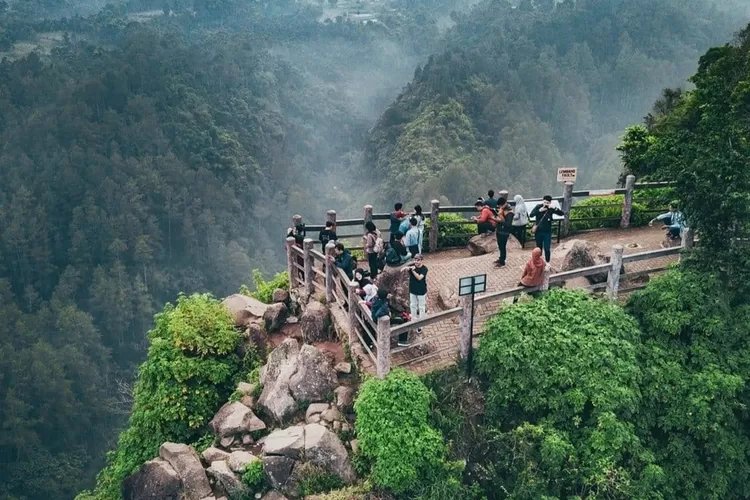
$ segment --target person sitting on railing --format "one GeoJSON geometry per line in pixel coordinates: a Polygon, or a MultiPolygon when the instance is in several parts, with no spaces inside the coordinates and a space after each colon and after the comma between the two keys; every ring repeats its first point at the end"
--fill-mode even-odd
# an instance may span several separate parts
{"type": "Polygon", "coordinates": [[[419,254],[419,240],[420,236],[418,226],[418,221],[416,217],[411,217],[409,220],[410,228],[406,233],[404,239],[404,244],[408,251],[413,255],[419,254]]]}
{"type": "Polygon", "coordinates": [[[515,206],[513,212],[514,213],[512,225],[512,233],[520,243],[522,248],[525,248],[526,236],[526,229],[529,219],[529,215],[523,197],[517,194],[514,198],[515,206]]]}
{"type": "Polygon", "coordinates": [[[406,216],[402,209],[403,204],[399,202],[394,204],[394,211],[390,215],[390,237],[389,242],[393,242],[395,238],[395,234],[399,231],[399,226],[406,216]]]}
{"type": "Polygon", "coordinates": [[[653,226],[654,222],[658,220],[662,222],[667,231],[667,237],[673,240],[681,237],[682,232],[686,226],[683,213],[679,211],[677,202],[673,202],[669,204],[669,212],[660,215],[656,217],[649,222],[649,226],[653,226]]]}
{"type": "Polygon", "coordinates": [[[482,234],[494,232],[495,229],[494,214],[491,208],[483,201],[478,200],[475,204],[475,209],[480,212],[480,216],[473,216],[472,218],[477,224],[478,234],[482,234]]]}
{"type": "Polygon", "coordinates": [[[335,257],[335,265],[339,268],[343,270],[347,277],[351,280],[353,277],[353,271],[355,264],[355,262],[351,255],[350,251],[344,247],[343,243],[337,242],[334,249],[335,257]]]}
{"type": "Polygon", "coordinates": [[[537,247],[543,249],[546,261],[549,262],[551,259],[551,249],[552,229],[553,215],[558,215],[563,216],[564,212],[556,207],[552,206],[552,197],[549,195],[544,195],[542,203],[536,205],[532,211],[530,216],[535,218],[535,223],[532,231],[535,235],[535,240],[537,247]]]}
{"type": "Polygon", "coordinates": [[[325,229],[319,232],[319,240],[321,244],[324,250],[329,241],[334,241],[334,242],[338,239],[335,230],[335,224],[331,221],[326,221],[325,229]]]}
{"type": "Polygon", "coordinates": [[[372,305],[377,297],[378,288],[374,283],[370,283],[365,285],[363,289],[364,295],[363,299],[368,307],[372,307],[372,305]]]}
{"type": "Polygon", "coordinates": [[[388,266],[397,267],[411,259],[411,255],[408,251],[403,243],[403,233],[396,231],[394,240],[386,251],[385,259],[388,266]]]}
{"type": "Polygon", "coordinates": [[[365,286],[372,283],[368,272],[361,268],[357,268],[354,272],[354,276],[353,281],[357,282],[357,287],[356,292],[360,297],[364,297],[365,293],[364,290],[365,286]]]}
{"type": "Polygon", "coordinates": [[[531,257],[524,267],[522,276],[518,285],[531,288],[540,286],[542,284],[544,277],[544,271],[547,264],[542,257],[542,251],[539,247],[532,249],[531,257]]]}

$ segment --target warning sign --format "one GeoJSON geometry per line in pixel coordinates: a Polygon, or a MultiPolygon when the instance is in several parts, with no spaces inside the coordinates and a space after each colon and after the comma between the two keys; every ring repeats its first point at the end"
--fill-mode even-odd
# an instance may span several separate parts
{"type": "Polygon", "coordinates": [[[557,181],[560,182],[568,182],[566,181],[574,182],[576,181],[577,173],[577,167],[560,167],[557,171],[557,181]]]}

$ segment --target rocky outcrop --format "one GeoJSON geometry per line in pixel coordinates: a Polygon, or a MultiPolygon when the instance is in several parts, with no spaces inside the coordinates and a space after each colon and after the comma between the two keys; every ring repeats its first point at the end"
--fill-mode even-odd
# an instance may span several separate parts
{"type": "Polygon", "coordinates": [[[236,450],[231,453],[226,461],[230,469],[234,472],[239,474],[243,473],[247,465],[254,461],[259,461],[259,458],[247,451],[241,450],[236,450]]]}
{"type": "Polygon", "coordinates": [[[245,434],[265,429],[266,427],[265,423],[256,416],[251,409],[239,402],[231,402],[224,405],[209,423],[209,425],[215,434],[221,438],[245,434]]]}
{"type": "Polygon", "coordinates": [[[243,487],[240,476],[231,470],[226,461],[214,461],[206,470],[207,474],[213,479],[219,493],[228,496],[232,496],[243,489],[243,487]]]}
{"type": "Polygon", "coordinates": [[[337,408],[342,411],[347,411],[351,409],[353,405],[355,392],[353,388],[348,386],[338,386],[334,391],[335,399],[335,403],[337,408]]]}
{"type": "Polygon", "coordinates": [[[451,309],[459,306],[459,297],[456,290],[447,286],[439,288],[437,302],[439,307],[443,310],[451,309]]]}
{"type": "Polygon", "coordinates": [[[280,429],[273,432],[263,439],[263,454],[268,455],[284,456],[295,460],[301,458],[304,447],[304,428],[301,426],[295,426],[284,429],[280,429]]]}
{"type": "Polygon", "coordinates": [[[269,483],[273,488],[284,491],[287,490],[289,481],[292,475],[293,469],[296,463],[293,459],[283,456],[263,456],[264,470],[269,483]]]}
{"type": "Polygon", "coordinates": [[[282,303],[275,303],[268,306],[263,316],[266,332],[271,333],[278,331],[284,324],[288,316],[288,309],[286,305],[282,303]]]}
{"type": "Polygon", "coordinates": [[[304,426],[305,444],[305,461],[318,466],[329,472],[339,476],[345,483],[350,484],[355,481],[356,475],[354,471],[345,448],[337,436],[322,425],[313,423],[304,426]]]}
{"type": "Polygon", "coordinates": [[[181,481],[183,494],[186,500],[200,500],[212,494],[208,480],[196,451],[191,447],[185,444],[174,443],[166,442],[161,445],[159,451],[159,457],[169,463],[176,472],[181,481]]]}
{"type": "Polygon", "coordinates": [[[229,458],[230,454],[227,452],[218,448],[212,446],[208,448],[201,453],[201,457],[206,464],[209,464],[215,461],[226,460],[229,458]]]}
{"type": "Polygon", "coordinates": [[[288,304],[290,301],[290,293],[286,290],[278,288],[273,291],[272,298],[273,303],[283,303],[288,304]]]}
{"type": "Polygon", "coordinates": [[[382,272],[377,275],[376,282],[378,289],[384,289],[388,291],[389,295],[389,305],[392,311],[397,313],[409,311],[409,279],[405,266],[395,267],[390,267],[386,266],[382,272]]]}
{"type": "Polygon", "coordinates": [[[175,470],[167,461],[158,458],[147,462],[135,473],[124,480],[122,491],[124,500],[179,500],[183,499],[182,490],[182,484],[180,478],[175,470]]]}
{"type": "Polygon", "coordinates": [[[221,303],[226,307],[233,319],[235,326],[240,327],[246,326],[255,319],[263,318],[268,305],[264,304],[258,300],[254,298],[239,294],[234,294],[225,298],[221,303]]]}
{"type": "Polygon", "coordinates": [[[300,318],[300,326],[304,341],[308,343],[321,342],[331,340],[331,333],[332,327],[330,313],[328,307],[316,301],[311,300],[302,314],[300,318]]]}
{"type": "Polygon", "coordinates": [[[263,385],[263,391],[257,403],[276,420],[282,422],[297,410],[298,401],[314,402],[323,400],[332,392],[336,385],[336,375],[329,362],[320,350],[310,345],[303,345],[301,349],[295,339],[287,339],[269,355],[268,362],[261,370],[260,380],[263,385]]]}
{"type": "Polygon", "coordinates": [[[474,236],[468,241],[467,247],[472,256],[478,256],[497,251],[497,242],[495,233],[488,233],[474,236]]]}
{"type": "MultiPolygon", "coordinates": [[[[553,255],[552,267],[563,271],[568,271],[608,263],[610,262],[610,256],[604,254],[596,244],[585,240],[569,240],[558,247],[553,255]]],[[[606,282],[608,271],[585,277],[593,284],[606,282]]],[[[624,267],[620,272],[624,274],[624,267]]]]}

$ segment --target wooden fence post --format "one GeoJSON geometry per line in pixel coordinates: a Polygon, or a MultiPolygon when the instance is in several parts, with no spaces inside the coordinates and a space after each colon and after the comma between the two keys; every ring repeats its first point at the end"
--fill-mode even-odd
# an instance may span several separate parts
{"type": "Polygon", "coordinates": [[[439,200],[431,200],[431,211],[430,216],[431,224],[429,238],[429,249],[431,253],[437,251],[438,246],[439,216],[439,207],[440,203],[439,200]]]}
{"type": "Polygon", "coordinates": [[[336,218],[337,218],[335,210],[328,210],[326,213],[326,222],[332,222],[335,229],[336,223],[336,218]]]}
{"type": "Polygon", "coordinates": [[[301,224],[303,219],[301,215],[296,214],[292,216],[292,228],[296,228],[298,226],[297,225],[301,224]]]}
{"type": "Polygon", "coordinates": [[[622,268],[623,254],[623,245],[614,245],[612,249],[611,262],[611,266],[608,272],[606,292],[607,298],[610,300],[617,300],[620,277],[620,272],[622,268]]]}
{"type": "Polygon", "coordinates": [[[472,295],[464,295],[459,298],[460,305],[462,308],[459,318],[459,355],[462,360],[467,360],[469,352],[471,339],[470,325],[471,319],[471,309],[472,295]]]}
{"type": "Polygon", "coordinates": [[[621,217],[621,222],[620,224],[621,228],[628,228],[630,224],[632,209],[633,195],[636,177],[631,174],[626,177],[625,187],[626,191],[624,195],[621,217]]]}
{"type": "Polygon", "coordinates": [[[364,208],[364,221],[365,225],[368,222],[373,221],[373,206],[371,205],[365,205],[364,208]]]}
{"type": "Polygon", "coordinates": [[[351,280],[348,284],[348,292],[349,312],[348,310],[349,324],[348,341],[350,348],[354,344],[356,336],[356,330],[358,327],[358,321],[356,316],[357,310],[359,307],[360,296],[356,292],[359,283],[351,280]]]}
{"type": "MultiPolygon", "coordinates": [[[[689,227],[684,229],[682,236],[681,245],[683,252],[692,249],[694,245],[694,230],[689,227]]],[[[679,256],[679,260],[682,260],[682,251],[679,256]]]]}
{"type": "Polygon", "coordinates": [[[503,198],[507,201],[509,201],[511,200],[508,200],[509,192],[508,190],[500,190],[498,194],[499,198],[503,198]]]}
{"type": "Polygon", "coordinates": [[[335,298],[333,293],[334,281],[336,266],[333,260],[335,257],[335,244],[333,241],[329,241],[325,248],[326,262],[325,275],[326,300],[329,305],[333,303],[335,298]]]}
{"type": "Polygon", "coordinates": [[[561,231],[563,236],[568,236],[570,232],[570,211],[572,206],[573,192],[574,183],[570,181],[566,181],[564,185],[562,207],[562,211],[564,212],[564,216],[561,227],[561,231]]]}
{"type": "Polygon", "coordinates": [[[305,238],[303,242],[304,262],[304,271],[305,291],[307,295],[311,295],[315,292],[314,285],[314,280],[315,278],[313,270],[314,266],[312,253],[314,242],[311,238],[305,238]]]}
{"type": "Polygon", "coordinates": [[[391,365],[390,340],[390,316],[383,316],[378,319],[377,326],[377,344],[376,373],[378,378],[385,378],[390,371],[391,365]]]}
{"type": "Polygon", "coordinates": [[[286,238],[287,262],[287,271],[289,276],[290,284],[290,288],[296,288],[297,274],[296,269],[294,265],[296,257],[294,254],[293,248],[295,244],[295,238],[290,236],[286,238]]]}
{"type": "Polygon", "coordinates": [[[551,270],[551,266],[547,263],[543,272],[543,278],[542,283],[539,287],[540,292],[541,291],[548,291],[549,289],[551,270]]]}

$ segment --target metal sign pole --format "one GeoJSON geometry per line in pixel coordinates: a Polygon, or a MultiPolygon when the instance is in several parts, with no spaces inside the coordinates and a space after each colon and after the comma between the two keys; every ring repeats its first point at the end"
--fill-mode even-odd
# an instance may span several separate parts
{"type": "Polygon", "coordinates": [[[471,295],[471,303],[469,323],[469,341],[467,357],[467,376],[470,380],[473,370],[473,328],[475,309],[475,296],[477,292],[485,292],[487,283],[486,274],[461,278],[459,280],[459,296],[464,296],[471,295]]]}
{"type": "Polygon", "coordinates": [[[472,283],[471,306],[470,320],[469,333],[469,346],[467,361],[467,379],[471,380],[473,369],[473,334],[474,312],[475,293],[474,292],[474,279],[472,276],[472,283]]]}

